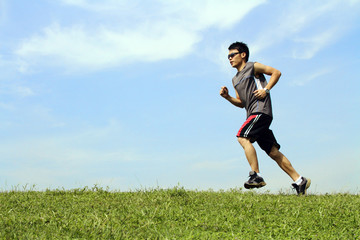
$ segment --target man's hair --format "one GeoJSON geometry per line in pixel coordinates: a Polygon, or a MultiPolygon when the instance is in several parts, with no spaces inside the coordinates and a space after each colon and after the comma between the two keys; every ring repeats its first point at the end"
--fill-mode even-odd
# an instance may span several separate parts
{"type": "Polygon", "coordinates": [[[234,42],[236,43],[232,43],[229,47],[228,50],[232,50],[235,49],[239,51],[239,53],[245,52],[246,54],[245,61],[248,62],[249,56],[249,49],[247,45],[245,43],[241,42],[234,42]]]}

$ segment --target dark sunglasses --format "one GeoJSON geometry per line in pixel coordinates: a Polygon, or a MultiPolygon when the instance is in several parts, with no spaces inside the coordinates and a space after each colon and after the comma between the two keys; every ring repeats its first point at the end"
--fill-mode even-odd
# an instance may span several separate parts
{"type": "Polygon", "coordinates": [[[232,53],[228,55],[228,59],[232,58],[238,54],[240,54],[240,52],[234,52],[236,53],[232,53]]]}

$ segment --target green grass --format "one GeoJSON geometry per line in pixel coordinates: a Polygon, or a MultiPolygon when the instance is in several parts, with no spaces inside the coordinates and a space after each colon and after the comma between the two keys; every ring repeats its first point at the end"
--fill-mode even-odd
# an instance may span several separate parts
{"type": "Polygon", "coordinates": [[[294,195],[280,194],[276,195],[268,194],[256,194],[256,192],[238,189],[226,191],[190,191],[183,188],[142,190],[129,192],[115,192],[96,187],[88,189],[33,191],[34,190],[0,192],[0,239],[360,239],[360,196],[348,194],[312,195],[301,197],[294,195]]]}

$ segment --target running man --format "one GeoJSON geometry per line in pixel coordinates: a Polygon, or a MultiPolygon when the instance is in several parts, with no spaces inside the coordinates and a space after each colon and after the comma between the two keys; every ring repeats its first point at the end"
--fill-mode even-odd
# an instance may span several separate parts
{"type": "Polygon", "coordinates": [[[311,180],[298,174],[289,161],[279,150],[280,146],[276,140],[274,134],[269,128],[273,118],[270,91],[278,81],[281,75],[280,71],[272,67],[256,62],[248,62],[249,56],[249,50],[246,44],[242,42],[235,42],[228,47],[229,53],[228,58],[232,67],[237,69],[237,74],[233,77],[232,81],[236,94],[236,98],[230,96],[227,87],[223,86],[220,91],[220,95],[234,105],[241,108],[245,108],[247,112],[247,119],[241,127],[237,134],[238,141],[243,148],[251,170],[249,174],[249,180],[243,184],[246,189],[265,187],[266,183],[259,173],[259,166],[256,151],[252,144],[256,141],[262,150],[263,150],[278,164],[280,168],[290,176],[294,182],[292,185],[296,190],[298,195],[306,195],[307,190],[311,184],[311,180]],[[271,76],[267,84],[264,74],[271,76]]]}

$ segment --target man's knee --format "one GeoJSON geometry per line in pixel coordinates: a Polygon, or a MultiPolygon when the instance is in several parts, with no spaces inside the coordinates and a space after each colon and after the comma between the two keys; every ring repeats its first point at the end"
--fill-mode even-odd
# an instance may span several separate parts
{"type": "Polygon", "coordinates": [[[251,144],[250,139],[249,138],[239,137],[238,136],[238,141],[242,147],[244,147],[249,144],[251,144]]]}
{"type": "Polygon", "coordinates": [[[275,160],[277,158],[281,155],[281,154],[278,148],[274,145],[273,145],[269,153],[268,154],[271,158],[275,160]]]}

